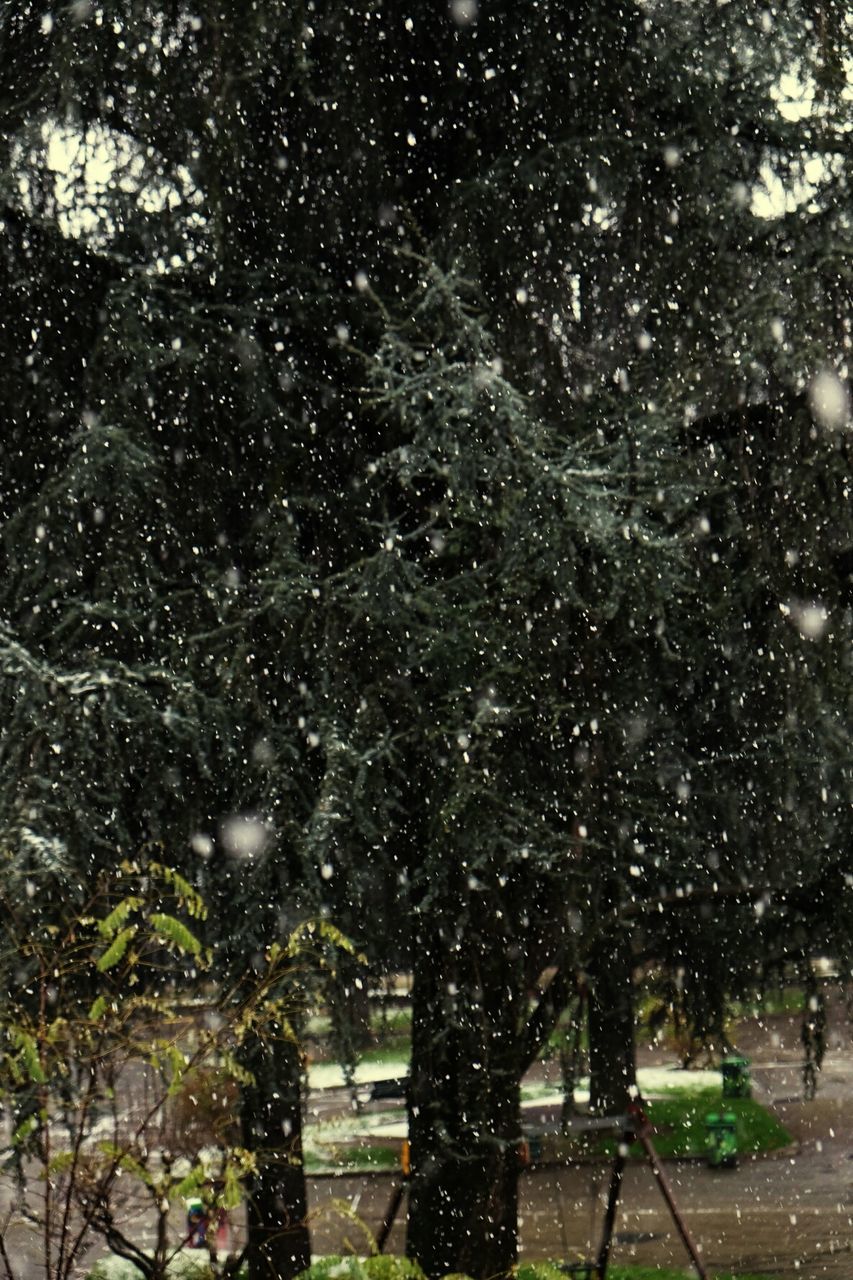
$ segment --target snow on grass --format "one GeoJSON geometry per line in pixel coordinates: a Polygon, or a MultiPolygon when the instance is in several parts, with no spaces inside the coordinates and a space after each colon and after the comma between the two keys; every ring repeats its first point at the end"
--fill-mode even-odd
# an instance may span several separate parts
{"type": "MultiPolygon", "coordinates": [[[[337,1146],[373,1138],[380,1142],[397,1143],[409,1136],[403,1103],[398,1107],[389,1108],[380,1113],[338,1116],[309,1122],[304,1132],[306,1151],[321,1159],[337,1146]]],[[[714,1070],[686,1070],[676,1067],[651,1067],[638,1070],[638,1088],[644,1098],[664,1097],[673,1090],[692,1093],[721,1087],[721,1072],[714,1070]]],[[[363,1086],[380,1079],[404,1077],[409,1071],[408,1060],[400,1058],[377,1063],[361,1064],[356,1072],[356,1083],[363,1086]]],[[[522,1087],[522,1109],[538,1107],[561,1107],[563,1093],[550,1082],[531,1083],[522,1087]]],[[[309,1084],[312,1089],[343,1087],[345,1082],[340,1068],[334,1064],[322,1063],[309,1068],[309,1084]]],[[[574,1093],[576,1102],[584,1106],[589,1100],[588,1079],[583,1079],[574,1093]]]]}
{"type": "Polygon", "coordinates": [[[638,1087],[643,1095],[652,1096],[656,1093],[669,1091],[674,1089],[695,1092],[721,1087],[722,1075],[719,1070],[686,1070],[674,1066],[664,1067],[641,1068],[638,1072],[638,1087]]]}
{"type": "MultiPolygon", "coordinates": [[[[206,1251],[202,1254],[190,1254],[182,1251],[173,1257],[167,1268],[167,1274],[171,1280],[208,1280],[210,1273],[210,1258],[206,1251]]],[[[94,1263],[86,1280],[144,1280],[142,1271],[131,1262],[115,1256],[109,1256],[94,1263]]],[[[224,1252],[219,1255],[223,1263],[226,1256],[224,1252]]]]}
{"type": "MultiPolygon", "coordinates": [[[[365,1085],[378,1080],[403,1077],[409,1073],[409,1060],[401,1058],[359,1063],[355,1071],[355,1081],[357,1085],[365,1085]]],[[[311,1064],[308,1071],[309,1089],[343,1088],[346,1083],[341,1067],[337,1063],[323,1063],[311,1064]]]]}
{"type": "MultiPolygon", "coordinates": [[[[717,1070],[686,1070],[676,1067],[639,1068],[637,1075],[637,1082],[640,1094],[646,1098],[664,1095],[674,1090],[696,1093],[709,1089],[719,1088],[721,1084],[721,1073],[717,1070]]],[[[560,1106],[563,1099],[562,1091],[551,1082],[526,1084],[522,1086],[522,1106],[560,1106]]],[[[589,1103],[589,1078],[584,1076],[579,1082],[574,1094],[576,1103],[584,1105],[589,1103]]]]}
{"type": "MultiPolygon", "coordinates": [[[[674,1089],[696,1091],[720,1086],[721,1074],[719,1070],[685,1070],[676,1066],[640,1068],[638,1072],[638,1084],[641,1094],[648,1096],[674,1089]]],[[[377,1062],[363,1062],[356,1068],[355,1081],[357,1085],[366,1085],[378,1080],[405,1077],[409,1072],[409,1061],[401,1057],[377,1062]]],[[[309,1067],[308,1080],[310,1089],[341,1088],[346,1084],[341,1067],[333,1063],[317,1063],[309,1067]]],[[[535,1099],[539,1104],[547,1100],[561,1101],[562,1095],[560,1089],[547,1082],[543,1084],[528,1084],[523,1087],[522,1096],[525,1100],[535,1099]]],[[[588,1098],[588,1079],[582,1079],[575,1096],[580,1101],[588,1098]]]]}

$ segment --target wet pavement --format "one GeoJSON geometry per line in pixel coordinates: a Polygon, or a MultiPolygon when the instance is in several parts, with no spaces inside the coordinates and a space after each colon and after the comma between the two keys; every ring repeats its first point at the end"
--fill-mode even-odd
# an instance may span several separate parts
{"type": "MultiPolygon", "coordinates": [[[[782,1280],[815,1280],[819,1277],[849,1280],[853,1274],[851,1251],[853,1203],[847,1188],[839,1199],[830,1176],[826,1187],[806,1189],[800,1184],[804,1166],[798,1159],[755,1160],[734,1170],[712,1172],[700,1164],[668,1164],[667,1170],[676,1198],[710,1273],[729,1270],[774,1276],[782,1280]]],[[[588,1166],[571,1168],[544,1167],[529,1171],[522,1180],[520,1215],[521,1257],[575,1261],[596,1256],[607,1188],[607,1169],[588,1166]]],[[[649,1169],[639,1164],[627,1168],[611,1260],[680,1267],[692,1272],[683,1247],[649,1169]]],[[[339,1251],[348,1245],[361,1250],[360,1233],[331,1206],[332,1197],[346,1202],[375,1233],[393,1191],[393,1178],[378,1175],[368,1179],[330,1179],[312,1188],[314,1245],[317,1252],[339,1251]]],[[[387,1248],[392,1252],[403,1251],[405,1231],[402,1221],[396,1225],[387,1248]]]]}

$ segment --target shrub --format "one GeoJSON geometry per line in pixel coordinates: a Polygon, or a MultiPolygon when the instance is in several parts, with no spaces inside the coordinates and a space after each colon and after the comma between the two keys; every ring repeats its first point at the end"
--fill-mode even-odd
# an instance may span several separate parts
{"type": "Polygon", "coordinates": [[[352,1255],[344,1257],[330,1256],[319,1259],[300,1276],[298,1280],[425,1280],[424,1274],[418,1264],[402,1256],[381,1254],[362,1258],[352,1255]]]}
{"type": "MultiPolygon", "coordinates": [[[[208,1255],[194,1256],[183,1251],[174,1257],[168,1267],[169,1280],[213,1280],[208,1255]]],[[[114,1256],[98,1260],[87,1276],[87,1280],[144,1280],[141,1271],[129,1261],[114,1256]]],[[[244,1267],[238,1274],[237,1280],[246,1280],[247,1273],[244,1267]]]]}

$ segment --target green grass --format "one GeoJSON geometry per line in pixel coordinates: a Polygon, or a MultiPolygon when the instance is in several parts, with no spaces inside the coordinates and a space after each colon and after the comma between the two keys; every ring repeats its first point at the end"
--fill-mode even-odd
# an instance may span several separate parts
{"type": "MultiPolygon", "coordinates": [[[[791,1136],[773,1115],[753,1099],[745,1098],[735,1099],[723,1098],[721,1090],[709,1089],[696,1092],[673,1089],[666,1097],[649,1101],[646,1110],[655,1130],[653,1141],[658,1154],[665,1158],[680,1158],[705,1154],[705,1118],[709,1112],[731,1112],[736,1116],[739,1154],[746,1156],[783,1148],[792,1141],[791,1136]]],[[[615,1140],[606,1139],[600,1143],[601,1153],[611,1155],[615,1150],[615,1140]]],[[[639,1144],[633,1144],[630,1155],[643,1155],[643,1149],[639,1144]]]]}
{"type": "MultiPolygon", "coordinates": [[[[411,1007],[391,1007],[383,1014],[376,1006],[371,1010],[370,1023],[371,1030],[377,1047],[366,1050],[363,1056],[366,1060],[373,1060],[371,1055],[377,1053],[381,1054],[393,1047],[393,1056],[398,1056],[402,1046],[403,1056],[408,1056],[411,1031],[411,1007]]],[[[326,1014],[313,1015],[308,1021],[305,1030],[306,1039],[312,1041],[317,1049],[323,1051],[323,1055],[333,1057],[331,1046],[331,1020],[326,1014]]]]}
{"type": "Polygon", "coordinates": [[[410,1005],[401,1005],[387,1008],[384,1013],[379,1009],[374,1009],[371,1014],[371,1026],[375,1035],[381,1035],[397,1032],[397,1033],[410,1032],[412,1013],[410,1005]]]}
{"type": "MultiPolygon", "coordinates": [[[[660,1268],[652,1266],[624,1265],[609,1264],[607,1268],[607,1280],[695,1280],[695,1271],[660,1268]]],[[[517,1280],[568,1280],[555,1264],[545,1262],[533,1262],[520,1264],[516,1271],[517,1280]]],[[[727,1273],[713,1273],[712,1280],[768,1280],[767,1276],[758,1277],[750,1274],[725,1272],[727,1273]]]]}
{"type": "Polygon", "coordinates": [[[340,1148],[327,1154],[308,1152],[305,1157],[306,1171],[309,1175],[329,1171],[339,1172],[344,1171],[361,1172],[397,1170],[400,1166],[399,1148],[376,1145],[340,1148]]]}
{"type": "MultiPolygon", "coordinates": [[[[404,1030],[395,1030],[384,1036],[381,1043],[365,1050],[358,1055],[358,1064],[383,1064],[387,1062],[398,1063],[402,1060],[407,1063],[410,1055],[410,1037],[408,1031],[404,1030]]],[[[319,1038],[315,1042],[309,1055],[315,1064],[334,1063],[338,1061],[325,1040],[319,1038]]]]}
{"type": "MultiPolygon", "coordinates": [[[[710,1113],[732,1112],[736,1118],[739,1156],[746,1157],[783,1148],[791,1143],[792,1137],[776,1118],[759,1103],[751,1099],[723,1099],[721,1089],[690,1090],[674,1087],[665,1096],[647,1101],[646,1109],[654,1129],[653,1142],[661,1158],[703,1157],[706,1153],[706,1116],[710,1113]]],[[[332,1130],[329,1139],[317,1140],[318,1150],[306,1153],[306,1168],[309,1173],[332,1170],[345,1170],[354,1172],[389,1171],[399,1168],[399,1142],[357,1145],[343,1140],[345,1133],[351,1140],[357,1135],[343,1126],[340,1132],[332,1130]]],[[[554,1151],[546,1150],[545,1158],[564,1160],[591,1158],[610,1159],[616,1151],[617,1139],[590,1134],[574,1139],[557,1139],[554,1151]]],[[[629,1151],[632,1157],[644,1157],[643,1148],[636,1142],[629,1151]]],[[[362,1118],[361,1125],[369,1122],[362,1118]]]]}
{"type": "Polygon", "coordinates": [[[780,989],[772,989],[761,995],[757,994],[751,999],[740,1001],[732,1001],[729,1007],[732,1017],[740,1018],[766,1017],[784,1014],[802,1014],[805,1002],[805,992],[801,986],[791,986],[780,989]]]}
{"type": "Polygon", "coordinates": [[[398,1065],[402,1058],[408,1063],[410,1051],[410,1039],[408,1034],[394,1034],[387,1037],[381,1045],[364,1051],[360,1056],[359,1061],[365,1064],[380,1064],[392,1062],[398,1065]]]}

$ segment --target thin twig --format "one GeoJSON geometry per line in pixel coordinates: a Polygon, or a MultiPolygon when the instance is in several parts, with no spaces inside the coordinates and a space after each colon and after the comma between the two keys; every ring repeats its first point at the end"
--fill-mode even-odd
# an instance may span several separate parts
{"type": "Polygon", "coordinates": [[[5,1238],[5,1229],[0,1234],[0,1259],[2,1259],[6,1275],[6,1280],[17,1280],[14,1272],[6,1249],[5,1238]]]}
{"type": "MultiPolygon", "coordinates": [[[[77,1172],[85,1134],[87,1121],[94,1093],[95,1070],[90,1062],[86,1090],[79,1109],[79,1117],[73,1149],[72,1160],[68,1174],[68,1186],[59,1237],[59,1251],[57,1263],[57,1276],[61,1280],[64,1274],[63,1265],[66,1259],[66,1243],[69,1239],[70,1215],[77,1172]]],[[[70,1271],[71,1259],[68,1259],[70,1271]]]]}

